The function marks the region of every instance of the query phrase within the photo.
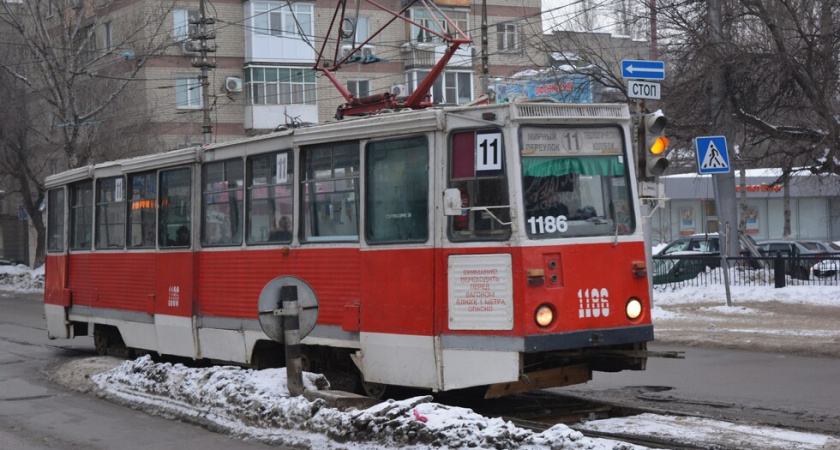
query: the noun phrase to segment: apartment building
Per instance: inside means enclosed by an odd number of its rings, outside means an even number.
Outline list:
[[[368,41],[352,59],[335,72],[336,79],[358,98],[386,91],[403,95],[412,92],[428,73],[447,48],[440,38],[365,1],[347,3],[344,26],[355,31],[340,38],[337,33],[338,21],[332,22],[337,2],[329,0],[306,2],[217,0],[206,6],[205,16],[213,19],[214,24],[205,24],[206,46],[216,50],[209,53],[208,61],[216,66],[209,71],[209,96],[214,143],[267,132],[294,122],[315,123],[334,120],[337,108],[346,101],[329,80],[313,69],[320,51],[330,64],[346,55],[351,48]],[[200,1],[176,2],[170,14],[172,44],[166,55],[149,63],[142,76],[146,110],[152,111],[149,129],[168,149],[202,142],[203,93],[195,62],[201,62],[201,39],[194,39],[201,31]],[[487,0],[489,78],[504,77],[549,59],[527,43],[541,33],[539,0],[519,0],[514,4],[500,0]],[[481,4],[465,0],[438,0],[434,4],[474,41],[472,45],[462,46],[449,62],[431,92],[434,104],[451,105],[469,103],[481,92]],[[437,11],[427,9],[417,2],[402,14],[416,23],[434,30],[446,31]],[[109,34],[118,32],[110,22],[100,20],[104,47]],[[398,13],[404,6],[404,1],[384,0],[379,5]],[[331,36],[327,36],[331,23],[333,27]]]

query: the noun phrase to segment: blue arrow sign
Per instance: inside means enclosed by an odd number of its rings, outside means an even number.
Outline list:
[[[727,173],[731,171],[731,167],[729,162],[727,145],[725,136],[710,136],[708,137],[699,137],[695,138],[695,144],[698,161],[699,174]]]
[[[640,79],[663,80],[665,77],[664,61],[630,60],[622,60],[622,78]]]

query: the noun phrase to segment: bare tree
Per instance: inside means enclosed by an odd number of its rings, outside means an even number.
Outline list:
[[[146,7],[146,3],[121,0],[30,0],[23,2],[0,2],[0,29],[8,43],[0,60],[0,85],[10,107],[4,109],[6,115],[0,123],[0,175],[27,212],[37,233],[38,245],[35,257],[36,264],[43,262],[45,229],[39,209],[45,196],[43,178],[57,170],[77,167],[131,153],[132,136],[142,135],[136,126],[143,123],[142,112],[129,118],[125,115],[139,113],[127,107],[126,96],[141,79],[145,65],[150,59],[159,57],[173,41],[165,20],[172,5]]]
[[[711,75],[723,71],[726,76],[726,96],[733,106],[733,120],[745,124],[744,131],[753,142],[772,141],[770,146],[754,145],[755,150],[772,152],[766,154],[748,155],[752,160],[779,166],[782,162],[809,166],[814,173],[840,173],[840,111],[838,107],[838,59],[840,55],[840,5],[834,0],[746,0],[725,2],[724,21],[725,54],[722,61],[716,56],[707,37],[707,23],[703,4],[669,1],[661,2],[660,13],[666,18],[659,20],[665,27],[665,56],[669,63],[669,101],[672,117],[678,117],[689,136],[698,129],[707,128],[710,115],[707,109]]]

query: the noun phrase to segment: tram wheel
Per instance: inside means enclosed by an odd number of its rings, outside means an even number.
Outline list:
[[[385,384],[371,382],[367,382],[363,380],[361,382],[361,386],[364,393],[367,396],[375,399],[380,400],[384,399],[389,392],[389,386]]]

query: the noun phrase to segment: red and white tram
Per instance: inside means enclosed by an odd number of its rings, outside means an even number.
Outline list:
[[[444,390],[490,385],[488,396],[588,381],[592,371],[644,370],[646,343],[654,338],[631,145],[631,117],[625,104],[516,103],[390,113],[288,130],[241,141],[180,150],[83,167],[49,177],[45,307],[49,337],[61,339],[93,334],[98,352],[120,347],[263,367],[282,358],[283,351],[259,328],[257,301],[265,285],[280,275],[296,276],[312,286],[318,301],[317,325],[303,340],[304,369],[329,373],[356,373],[366,388],[394,385]]]

